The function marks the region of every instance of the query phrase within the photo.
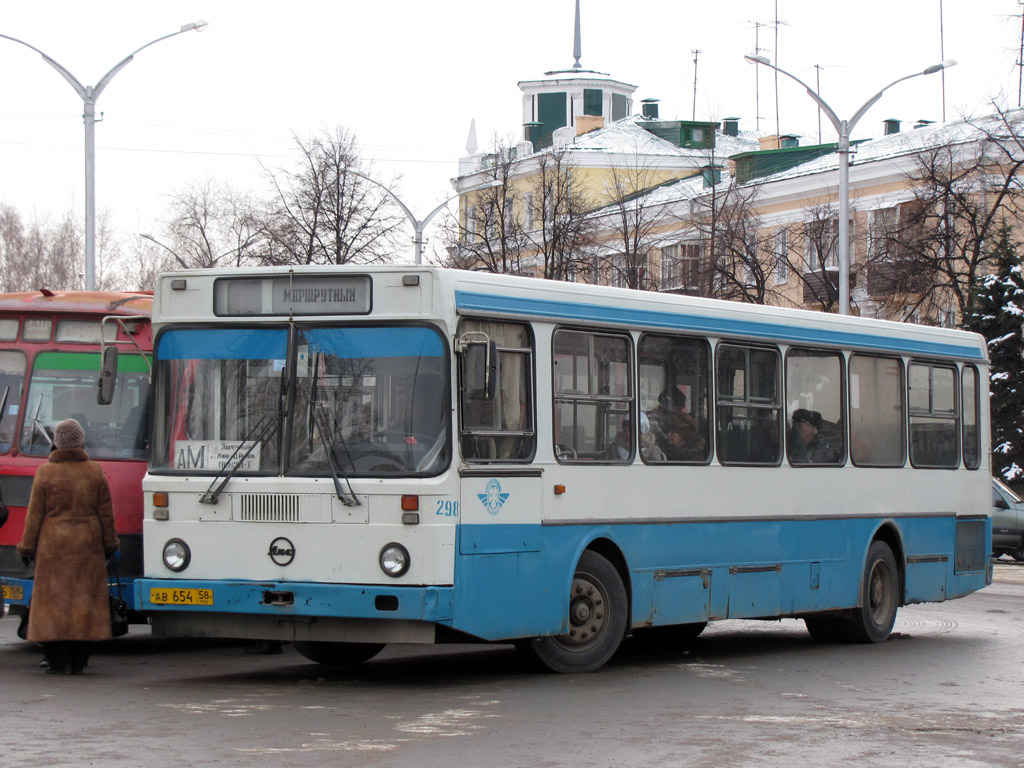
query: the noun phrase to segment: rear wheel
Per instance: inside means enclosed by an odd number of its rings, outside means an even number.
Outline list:
[[[851,642],[868,643],[880,643],[888,639],[893,627],[899,602],[899,575],[894,556],[889,546],[881,541],[874,541],[869,548],[864,570],[861,590],[862,596],[861,605],[853,610],[850,616],[840,622],[840,630],[843,638]]]
[[[550,671],[562,673],[594,671],[604,665],[617,650],[625,634],[627,619],[627,601],[622,579],[612,564],[603,556],[588,550],[581,556],[573,578],[569,599],[569,633],[564,635],[539,637],[516,645]]]
[[[840,630],[840,620],[834,616],[806,616],[804,620],[807,630],[814,641],[823,643],[836,642],[841,639]]]
[[[385,646],[385,644],[306,641],[296,641],[293,646],[301,655],[314,662],[328,666],[351,666],[364,662],[379,653]]]

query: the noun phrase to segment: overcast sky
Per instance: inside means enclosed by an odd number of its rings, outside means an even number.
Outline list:
[[[574,0],[523,0],[513,3],[462,0],[292,1],[286,3],[258,0],[0,2],[0,32],[36,46],[90,86],[137,47],[200,18],[210,22],[205,31],[185,33],[146,49],[115,77],[97,102],[105,118],[97,126],[97,208],[109,211],[123,236],[158,235],[170,192],[209,175],[242,187],[257,185],[261,166],[288,164],[293,132],[304,136],[340,125],[352,130],[378,178],[397,183],[401,199],[420,217],[453,193],[450,184],[474,117],[482,149],[496,136],[519,136],[521,119],[520,81],[572,65]],[[755,91],[755,69],[741,58],[755,49],[755,33],[762,53],[813,86],[820,75],[822,97],[845,119],[885,84],[941,60],[940,8],[944,11],[944,55],[960,63],[946,73],[946,118],[986,112],[993,98],[1017,107],[1021,32],[1019,0],[865,0],[854,4],[811,0],[778,0],[778,51],[775,44],[775,0],[734,0],[728,3],[582,0],[582,64],[639,87],[634,99],[660,98],[662,118],[696,119],[740,118],[741,129],[776,132],[774,80],[764,67]],[[83,210],[84,184],[82,102],[70,86],[32,50],[0,38],[0,200],[14,205],[28,218]],[[855,129],[854,139],[880,135],[884,118],[900,118],[908,130],[917,119],[942,120],[942,75],[932,75],[893,87]],[[814,104],[796,83],[779,79],[780,129],[818,143],[818,117]],[[836,138],[824,120],[822,140]],[[694,49],[699,49],[694,100]]]

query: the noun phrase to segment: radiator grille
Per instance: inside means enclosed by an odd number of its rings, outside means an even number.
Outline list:
[[[956,535],[954,572],[959,573],[983,571],[986,567],[989,557],[986,546],[986,520],[958,520],[956,524]]]
[[[236,497],[235,520],[243,522],[268,523],[299,522],[326,522],[330,520],[329,508],[325,511],[322,497],[313,495],[299,494],[241,494]]]

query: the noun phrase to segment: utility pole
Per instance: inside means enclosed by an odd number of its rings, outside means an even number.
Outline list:
[[[694,63],[694,76],[693,97],[692,120],[696,121],[697,81],[697,73],[698,57],[701,51],[698,49],[694,49],[690,51],[694,57],[693,61]]]

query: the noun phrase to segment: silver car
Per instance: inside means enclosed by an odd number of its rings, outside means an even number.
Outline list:
[[[1007,554],[1019,561],[1024,561],[1024,500],[1000,481],[993,478],[992,505],[992,531],[993,557]]]

